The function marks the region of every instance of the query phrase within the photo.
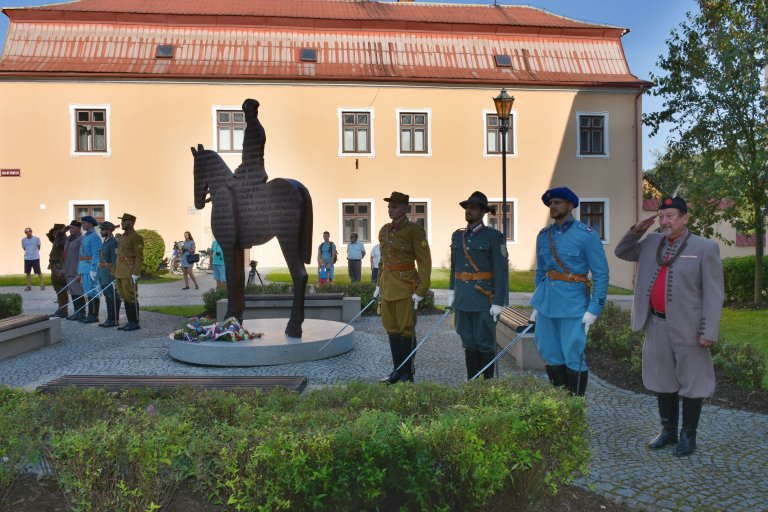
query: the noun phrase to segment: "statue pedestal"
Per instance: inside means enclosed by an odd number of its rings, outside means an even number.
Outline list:
[[[326,348],[320,353],[320,349],[346,324],[341,322],[312,319],[305,319],[302,326],[303,332],[302,338],[294,338],[287,336],[284,332],[288,319],[271,319],[244,320],[243,325],[247,330],[256,333],[263,333],[263,337],[251,340],[234,342],[216,342],[212,341],[192,342],[172,339],[169,346],[171,357],[182,362],[208,366],[263,366],[307,362],[336,356],[347,352],[353,348],[354,340],[354,328],[349,326]]]
[[[345,323],[349,322],[361,310],[361,299],[357,297],[345,297],[341,294],[308,294],[305,299],[304,306],[304,313],[305,319],[313,319],[339,321]],[[244,320],[253,319],[273,319],[290,317],[293,300],[293,295],[245,295],[245,308],[241,315]],[[228,303],[228,299],[220,299],[216,305],[217,321],[221,322],[225,319]]]

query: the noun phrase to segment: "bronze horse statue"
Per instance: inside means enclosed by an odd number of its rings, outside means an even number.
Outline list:
[[[207,201],[212,203],[211,226],[214,237],[220,244],[224,255],[228,296],[227,317],[234,316],[241,320],[244,307],[245,262],[244,249],[264,244],[276,236],[292,277],[293,301],[290,318],[285,331],[288,336],[301,338],[304,315],[304,299],[308,277],[305,266],[311,260],[313,219],[312,201],[308,190],[296,180],[279,178],[268,181],[263,162],[265,137],[263,128],[258,119],[258,101],[249,98],[243,105],[246,121],[243,148],[242,163],[234,173],[215,151],[204,149],[202,144],[191,148],[194,159],[194,204],[197,209],[203,209]]]

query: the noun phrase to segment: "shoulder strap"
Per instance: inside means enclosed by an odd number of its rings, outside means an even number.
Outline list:
[[[551,228],[548,232],[548,239],[550,248],[554,258],[559,266],[560,265],[566,274],[570,274],[571,272],[565,265],[560,258],[555,248],[553,241]]]

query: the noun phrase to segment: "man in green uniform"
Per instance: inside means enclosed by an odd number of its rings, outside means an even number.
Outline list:
[[[117,328],[120,330],[131,331],[139,329],[137,283],[143,263],[143,252],[144,248],[143,239],[134,229],[136,217],[125,212],[121,218],[121,227],[124,232],[118,243],[117,252],[117,261],[112,275],[116,278],[119,296],[123,298],[128,319],[128,324]]]
[[[460,336],[464,347],[468,379],[472,377],[493,359],[496,351],[494,331],[496,322],[508,298],[508,255],[503,234],[497,230],[484,225],[482,219],[487,212],[495,213],[495,209],[489,206],[486,194],[476,191],[466,200],[459,203],[465,211],[466,229],[459,229],[453,233],[451,243],[451,267],[448,306],[455,309],[456,331]],[[493,378],[494,370],[493,365],[483,372],[484,378]]]
[[[382,323],[388,335],[393,362],[393,372],[382,382],[393,383],[403,381],[413,381],[414,370],[413,357],[398,371],[397,369],[415,347],[415,310],[430,288],[431,272],[431,254],[424,229],[417,223],[410,222],[406,216],[408,210],[409,196],[399,192],[393,192],[390,197],[383,199],[388,202],[388,213],[392,222],[383,226],[379,233],[379,241],[381,248],[380,271],[374,297],[381,296],[381,307]]]

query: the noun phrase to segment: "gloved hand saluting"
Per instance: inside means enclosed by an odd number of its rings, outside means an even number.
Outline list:
[[[589,312],[585,312],[582,319],[582,323],[584,327],[585,334],[587,334],[591,326],[596,322],[597,316]]]
[[[490,308],[490,314],[493,318],[493,322],[497,322],[500,315],[503,309],[503,306],[497,305],[492,305]]]

